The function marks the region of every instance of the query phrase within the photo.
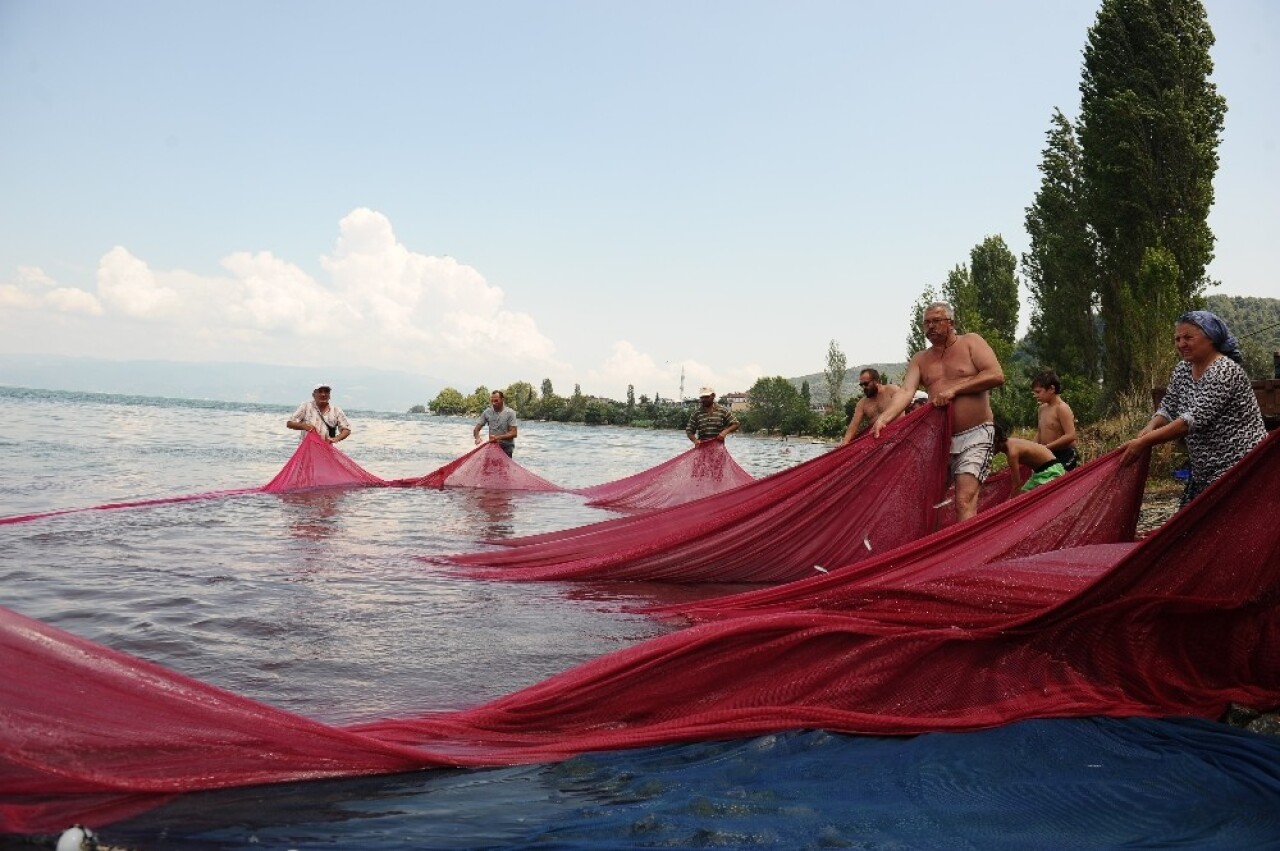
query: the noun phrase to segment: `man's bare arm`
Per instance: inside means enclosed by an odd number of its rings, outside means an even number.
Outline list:
[[[1016,497],[1020,490],[1022,484],[1021,477],[1021,470],[1020,453],[1011,445],[1006,445],[1006,457],[1010,475],[1011,495]]]
[[[865,397],[856,404],[852,417],[844,435],[839,445],[842,446],[849,444],[857,434],[858,428],[866,414],[865,411],[866,399]]]
[[[883,427],[889,424],[906,409],[919,386],[921,375],[919,364],[919,359],[923,353],[917,353],[909,362],[906,374],[901,385],[901,390],[889,403],[872,425],[872,431],[873,437],[878,437]]]

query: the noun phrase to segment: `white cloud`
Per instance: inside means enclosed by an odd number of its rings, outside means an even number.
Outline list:
[[[231,328],[265,332],[283,332],[305,338],[321,338],[344,335],[346,330],[359,321],[358,313],[316,282],[299,267],[276,258],[269,252],[239,252],[224,258],[221,265],[233,275],[229,285],[231,298],[225,299],[225,320]]]
[[[628,385],[634,385],[637,395],[651,396],[655,394],[674,397],[678,386],[679,366],[668,363],[660,365],[649,355],[636,349],[631,342],[623,340],[614,343],[611,354],[597,367],[589,370],[586,375],[588,387],[598,394],[617,399],[624,399]]]
[[[460,351],[475,355],[478,349],[485,347],[499,348],[505,351],[508,358],[549,362],[555,353],[553,343],[539,332],[533,319],[525,314],[500,311],[490,316],[485,316],[457,311],[442,317],[441,336]]]
[[[21,309],[29,309],[37,306],[40,302],[37,298],[18,286],[11,284],[0,284],[0,307],[7,308],[12,310]]]
[[[480,272],[451,258],[415,253],[397,240],[387,217],[375,211],[360,207],[343,218],[332,254],[321,258],[322,280],[268,251],[231,253],[221,260],[224,275],[201,275],[182,269],[160,270],[118,245],[99,259],[95,291],[64,287],[36,266],[21,267],[13,280],[0,285],[0,306],[27,309],[34,323],[47,321],[46,345],[111,352],[119,357],[262,361],[275,363],[356,364],[382,368],[416,370],[443,377],[492,375],[492,383],[535,375],[562,374],[571,368],[555,360],[555,346],[540,330],[533,316],[507,308],[503,290],[488,283]],[[55,333],[67,334],[55,315],[69,313],[91,318],[74,339],[55,342]],[[35,325],[25,333],[29,340],[43,339]]]
[[[625,398],[627,384],[633,385],[637,395],[659,395],[665,398],[675,398],[680,395],[681,375],[683,369],[683,390],[686,397],[693,396],[701,386],[713,386],[720,394],[737,390],[747,390],[763,373],[755,365],[729,370],[717,370],[696,360],[670,361],[659,364],[649,355],[638,350],[631,342],[625,340],[614,343],[611,355],[597,367],[587,372],[588,385],[599,394],[618,399]]]
[[[45,301],[60,312],[98,316],[103,314],[104,310],[98,298],[92,294],[80,289],[62,287],[53,290],[46,295]]]
[[[156,277],[144,262],[136,258],[121,246],[116,246],[100,259],[97,276],[98,294],[104,303],[125,316],[147,319],[168,319],[176,316],[182,303],[177,292],[158,282]]]
[[[18,266],[17,285],[23,288],[30,289],[46,288],[51,289],[57,286],[57,282],[39,267],[27,266]]]
[[[48,307],[55,313],[68,313],[90,315],[102,315],[102,306],[96,296],[84,290],[59,286],[58,282],[37,266],[19,266],[14,284],[0,284],[0,306],[21,310],[37,310]]]
[[[746,392],[761,378],[769,374],[759,364],[752,363],[719,372],[713,385],[721,395],[728,392]]]
[[[368,208],[358,208],[340,221],[340,236],[333,254],[320,261],[332,278],[337,295],[378,331],[378,345],[408,347],[422,357],[447,363],[460,358],[477,363],[482,368],[511,369],[511,360],[533,361],[530,366],[555,368],[553,343],[540,332],[532,316],[504,309],[505,295],[500,288],[490,285],[478,271],[449,257],[436,257],[414,253],[396,240],[388,218]]]
[[[680,393],[682,368],[686,396],[708,383],[721,392],[747,389],[763,373],[753,365],[725,372],[696,361],[658,361],[626,339],[614,343],[608,357],[585,370],[558,360],[556,346],[539,328],[534,316],[510,308],[503,289],[490,283],[479,271],[450,257],[419,254],[398,241],[386,215],[360,207],[341,219],[333,251],[319,260],[320,276],[268,251],[236,251],[222,258],[220,274],[202,275],[183,269],[156,269],[121,245],[113,248],[99,260],[95,290],[64,286],[36,266],[19,267],[16,277],[0,285],[0,306],[11,308],[7,331],[14,345],[49,347],[68,353],[110,353],[113,357],[241,361],[324,366],[338,364],[415,371],[460,383],[477,382],[499,387],[520,379],[536,385],[546,376],[565,392],[578,382],[586,393],[624,399],[628,384],[640,395],[674,398]]]

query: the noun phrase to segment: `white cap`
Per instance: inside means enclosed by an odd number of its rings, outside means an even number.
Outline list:
[[[703,386],[699,392],[699,397],[716,396],[715,390],[709,386]]]

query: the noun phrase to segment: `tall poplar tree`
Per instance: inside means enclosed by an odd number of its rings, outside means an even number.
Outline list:
[[[843,385],[847,368],[847,358],[833,338],[829,345],[827,356],[827,366],[824,374],[828,389],[831,411],[839,411],[843,400]]]
[[[1104,327],[1105,371],[1110,392],[1117,395],[1138,385],[1134,365],[1152,360],[1153,347],[1168,345],[1167,334],[1153,340],[1134,334],[1156,306],[1157,294],[1146,287],[1166,285],[1166,274],[1152,274],[1153,263],[1163,269],[1165,258],[1173,258],[1177,305],[1160,305],[1162,324],[1199,299],[1207,284],[1205,269],[1212,258],[1214,238],[1208,224],[1226,103],[1209,79],[1213,66],[1209,50],[1215,41],[1200,0],[1104,0],[1084,50],[1080,130],[1087,216],[1097,237],[1100,273],[1098,283]]]
[[[909,333],[906,341],[907,347],[906,360],[910,360],[913,355],[929,346],[922,326],[923,314],[929,305],[939,300],[937,293],[932,287],[927,287],[914,303],[909,321]]]
[[[977,332],[981,334],[985,332],[978,306],[978,299],[969,268],[964,265],[957,265],[950,270],[942,289],[942,299],[951,305],[954,312],[955,326],[957,333]]]
[[[1026,209],[1026,226],[1029,237],[1029,250],[1022,255],[1022,266],[1033,301],[1027,336],[1039,364],[1054,369],[1060,376],[1075,375],[1094,381],[1101,376],[1094,306],[1098,274],[1096,248],[1085,213],[1081,150],[1074,126],[1060,110],[1054,110],[1040,167],[1042,180],[1032,205]]]
[[[969,275],[971,279],[975,311],[980,318],[981,332],[1002,362],[1012,355],[1016,338],[1019,304],[1016,270],[1017,260],[1000,235],[986,237],[983,242],[971,250]]]

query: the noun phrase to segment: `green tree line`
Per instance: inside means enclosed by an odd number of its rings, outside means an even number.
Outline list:
[[[577,384],[571,396],[556,395],[550,379],[543,379],[539,393],[528,382],[518,381],[503,390],[507,402],[523,420],[566,422],[594,425],[618,425],[644,428],[685,429],[694,405],[645,395],[635,396],[634,385],[629,385],[625,401],[584,395]],[[790,379],[780,376],[760,378],[747,392],[749,409],[737,413],[745,431],[795,435],[838,437],[842,433],[855,400],[834,414],[811,411],[808,402]],[[427,406],[416,406],[411,412],[445,415],[478,416],[490,403],[491,390],[483,385],[466,395],[454,387],[443,388]],[[834,342],[831,349],[843,358]]]

